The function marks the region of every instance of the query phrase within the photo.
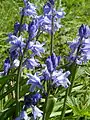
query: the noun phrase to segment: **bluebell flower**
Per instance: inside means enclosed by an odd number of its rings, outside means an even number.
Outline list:
[[[41,98],[42,98],[41,94],[37,92],[37,93],[31,96],[31,100],[33,105],[36,105]]]
[[[46,3],[43,8],[44,14],[44,16],[46,16],[50,19],[52,19],[52,15],[54,18],[54,23],[56,19],[59,19],[64,17],[65,13],[64,11],[63,13],[63,9],[58,10],[58,12],[55,8],[54,9],[50,3]],[[53,11],[53,16],[52,14]],[[50,0],[52,1],[54,0]]]
[[[49,0],[49,1],[53,6],[54,4],[55,0]]]
[[[55,70],[58,65],[60,61],[60,56],[56,56],[55,53],[52,53],[51,58],[53,65],[53,66]]]
[[[90,38],[88,38],[90,35],[89,29],[90,29],[88,26],[82,25],[81,25],[79,29],[79,36],[81,36],[73,41],[69,42],[69,44],[71,51],[69,57],[69,61],[76,62],[78,64],[86,63],[90,58]]]
[[[17,50],[12,50],[14,51],[10,51],[10,56],[12,61],[18,58],[19,54]]]
[[[78,47],[80,46],[80,42],[79,41],[75,39],[76,40],[70,41],[72,42],[69,41],[68,43],[71,50],[69,56],[68,60],[71,61],[69,60],[74,61],[76,60]]]
[[[28,24],[24,23],[26,24],[22,24],[22,26],[21,30],[24,31],[28,31]]]
[[[36,93],[32,95],[33,94],[25,95],[24,98],[24,106],[25,104],[24,109],[30,108],[32,104],[33,105],[36,105],[42,97],[40,93],[36,92]]]
[[[56,68],[58,65],[60,61],[60,56],[57,57],[54,52],[53,54],[52,52],[52,55],[47,58],[46,62],[47,68],[50,73],[54,71],[55,69],[56,71]]]
[[[85,40],[84,38],[83,43],[81,50],[81,56],[83,56],[85,61],[86,58],[86,62],[88,60],[90,60],[90,38],[86,39]]]
[[[23,39],[21,35],[20,37],[16,37],[16,39],[14,39],[10,42],[11,44],[16,46],[19,47],[24,47],[25,46],[25,42],[24,44]]]
[[[85,37],[83,38],[88,38],[90,35],[90,28],[87,26],[82,24],[79,29],[79,35],[81,38]]]
[[[31,23],[29,25],[28,29],[29,35],[31,39],[35,37],[37,35],[38,29],[41,31],[47,32],[51,34],[52,28],[52,16],[55,18],[54,19],[54,31],[53,31],[55,34],[55,30],[56,31],[63,26],[60,24],[60,19],[63,18],[63,17],[65,14],[62,9],[58,11],[56,11],[56,10],[52,8],[51,4],[49,2],[45,4],[43,8],[44,14],[44,15],[39,16],[35,17]],[[54,15],[52,15],[52,9],[53,11],[53,13]]]
[[[13,67],[19,67],[20,61],[17,59],[16,58],[13,62],[12,68]]]
[[[10,49],[10,54],[12,51],[19,50],[17,51],[22,53],[23,51],[24,46],[25,48],[25,43],[23,41],[25,40],[21,37],[23,36],[17,37],[13,35],[10,36],[10,41],[9,41],[11,45],[12,45]]]
[[[0,73],[0,77],[4,75],[4,71],[1,71]]]
[[[28,49],[31,49],[35,43],[35,40],[31,41],[29,41],[28,45]]]
[[[40,80],[50,80],[51,75],[50,74],[48,70],[47,71],[47,66],[43,71],[42,69],[42,74],[40,78],[42,79]]]
[[[50,4],[51,3],[46,3],[43,8],[44,14],[45,15],[51,14],[50,13],[52,8]]]
[[[33,19],[31,23],[30,23],[28,27],[28,31],[30,39],[33,39],[37,34],[39,25],[38,27],[38,20],[37,19]]]
[[[60,19],[64,17],[65,14],[62,9],[58,11],[57,11],[53,8],[52,7],[50,3],[46,3],[43,8],[44,12],[44,16],[42,17],[40,17],[39,21],[40,19],[40,24],[41,28],[40,26],[41,30],[42,30],[46,32],[51,33],[52,27],[52,18],[53,16],[54,25],[53,23],[54,27],[54,31],[52,32],[56,33],[54,32],[60,29],[58,28],[61,28]],[[53,10],[53,14],[52,16],[52,12]]]
[[[7,42],[11,43],[9,42],[13,41],[17,39],[17,37],[11,33],[9,33],[8,36]]]
[[[53,72],[54,69],[52,61],[50,56],[49,56],[46,61],[47,68],[50,73]]]
[[[50,33],[51,31],[51,20],[46,16],[39,16],[38,18],[38,22],[40,30],[46,32]]]
[[[30,108],[31,104],[32,105],[31,97],[30,93],[29,95],[25,95],[24,98],[24,104],[23,109],[26,110],[29,108]]]
[[[32,92],[34,91],[36,87],[41,88],[42,88],[42,86],[39,76],[35,73],[34,75],[30,74],[27,74],[27,75],[29,79],[27,82],[27,84],[31,84],[30,89],[31,93]]]
[[[34,17],[35,16],[37,15],[36,9],[35,5],[31,3],[27,0],[23,0],[24,2],[25,7],[21,9],[21,15]]]
[[[78,48],[80,44],[79,40],[75,39],[73,41],[69,41],[68,43],[70,47],[72,53]]]
[[[68,61],[69,59],[70,63],[75,62],[78,64],[79,63],[81,63],[81,47],[82,45],[79,39],[76,39],[70,42],[68,42],[69,46],[71,50],[69,54]],[[78,48],[79,48],[79,49],[78,50]]]
[[[37,35],[38,29],[41,31],[47,32],[51,34],[52,28],[52,16],[54,17],[54,32],[53,30],[54,34],[56,30],[57,31],[60,27],[61,28],[62,25],[60,23],[60,19],[64,17],[65,14],[61,8],[59,11],[56,11],[53,7],[52,9],[52,4],[51,6],[50,2],[49,2],[45,4],[43,8],[44,15],[36,16],[30,24],[29,23],[28,31],[31,39],[35,37]],[[53,11],[53,15],[52,15],[52,11]]]
[[[9,57],[8,59],[7,57],[4,62],[3,70],[4,68],[4,70],[0,72],[0,76],[7,75],[9,70],[10,70],[11,66]]]
[[[17,21],[14,25],[14,33],[13,33],[16,37],[19,30],[20,28],[20,31],[28,31],[28,25],[26,24],[22,24],[21,26],[21,30],[20,27],[20,23],[18,22]]]
[[[40,44],[40,42],[36,41],[36,44],[33,44],[32,47],[30,46],[31,51],[32,49],[33,55],[36,55],[41,57],[41,53],[44,53],[45,51],[43,47],[44,43]]]
[[[4,60],[4,75],[8,75],[7,74],[10,68],[11,67],[9,58],[6,58],[5,62]]]
[[[57,70],[52,73],[53,86],[54,85],[57,87],[62,86],[66,88],[70,85],[70,82],[67,77],[71,74],[69,73],[71,72],[67,71],[63,73],[63,70],[62,69],[58,71]]]
[[[21,111],[20,116],[15,119],[16,120],[24,120],[22,119],[26,120],[30,120],[26,112],[27,111]]]
[[[16,36],[18,32],[20,25],[19,21],[18,23],[17,21],[14,25],[14,33],[12,33]]]
[[[34,120],[35,120],[40,117],[42,117],[43,112],[37,107],[32,105],[32,112]]]
[[[44,16],[39,19],[41,19],[40,22],[40,30],[48,33],[51,34],[52,26],[51,19],[49,17],[51,16]],[[60,23],[60,19],[59,21],[58,19],[54,21],[54,32],[53,30],[54,33],[59,30],[60,27],[61,29],[62,25]]]
[[[26,112],[27,111],[22,111],[20,114],[20,118],[23,119],[28,120],[28,116]]]
[[[56,11],[56,9],[54,15],[55,13],[55,19],[61,20],[59,19],[62,18],[63,18],[65,14],[66,13],[62,10],[64,9],[59,9],[61,10]]]
[[[41,21],[40,26],[40,30],[44,32],[46,32],[50,34],[51,34],[51,21],[47,16],[43,16],[45,17],[42,17],[42,21],[40,20]]]
[[[33,58],[27,59],[25,60],[24,64],[27,68],[28,69],[32,69],[40,65],[41,64],[39,64],[37,59],[34,59],[34,56]]]

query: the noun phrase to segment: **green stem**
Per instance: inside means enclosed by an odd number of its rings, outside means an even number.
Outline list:
[[[78,48],[77,49],[76,58],[72,64],[71,67],[71,75],[72,73],[71,84],[69,90],[69,95],[70,95],[73,87],[74,81],[75,76],[77,68],[76,60],[78,55],[79,55],[79,51],[81,47],[82,43],[82,37],[80,40],[80,44]]]
[[[3,110],[3,99],[1,99],[1,105],[0,108],[1,106],[0,110]],[[2,96],[3,92],[4,89],[1,90],[1,94]]]
[[[66,103],[69,90],[69,88],[67,88],[65,95],[63,106],[62,111],[60,118],[60,120],[63,120],[64,115],[65,115]]]
[[[19,29],[18,36],[20,36],[21,32],[22,23],[23,21],[24,15],[21,16],[21,17]]]
[[[27,50],[28,43],[27,41],[25,48],[23,52],[23,55],[21,57],[20,64],[18,70],[17,78],[16,85],[16,115],[18,116],[20,111],[19,104],[19,98],[20,88],[19,84],[22,70],[22,65],[24,57],[25,54]]]
[[[16,86],[16,116],[18,116],[20,111],[19,100],[19,98],[20,94],[19,96],[20,92],[20,88],[19,83],[21,75],[21,72],[22,64],[24,56],[27,46],[26,46],[24,50],[23,55],[21,57],[20,63],[18,69],[17,75]],[[21,33],[21,29],[23,18],[24,16],[22,15],[21,17],[19,31],[18,35],[19,37]]]
[[[78,55],[79,55],[79,51],[81,47],[82,43],[82,37],[80,40],[80,44],[78,48],[77,47],[76,58],[70,67],[71,74],[70,79],[71,83],[70,87],[66,90],[65,99],[64,100],[62,112],[60,118],[60,120],[63,120],[64,114],[65,116],[66,103],[68,95],[70,96],[73,86],[76,72],[77,68],[76,60]]]
[[[46,96],[44,105],[43,116],[42,120],[45,120],[46,114],[46,109],[48,97]]]
[[[20,64],[18,70],[17,78],[16,83],[16,116],[18,116],[20,111],[19,104],[19,92],[20,92],[19,88],[19,84],[21,73],[22,61],[21,59]]]
[[[72,73],[71,71],[72,76],[71,80],[71,84],[69,88],[69,96],[70,96],[74,83],[75,76],[77,69],[77,65],[75,63],[72,67]]]
[[[74,63],[73,63],[70,68],[71,68],[72,71],[71,72],[72,77],[71,75],[70,78],[71,84],[69,88],[67,88],[65,95],[63,106],[62,111],[60,118],[60,120],[63,120],[64,114],[65,116],[66,103],[68,95],[70,96],[73,85],[76,72],[77,65]]]
[[[53,50],[53,46],[54,34],[54,16],[53,9],[53,5],[52,8],[52,14],[51,27],[51,44],[50,51],[50,55],[52,55]]]
[[[50,94],[50,88],[49,87],[47,88],[47,93],[49,94],[46,96],[46,98],[45,97],[44,110],[43,110],[43,117],[42,120],[46,120],[46,108],[47,108],[47,101],[48,101],[48,98]],[[47,85],[48,86],[48,85]]]

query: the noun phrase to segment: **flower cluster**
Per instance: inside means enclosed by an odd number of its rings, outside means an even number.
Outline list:
[[[23,8],[21,8],[21,13],[20,11],[21,15],[25,16],[29,16],[33,17],[37,15],[36,9],[35,5],[31,3],[27,0],[23,0],[24,2],[25,7]]]
[[[32,22],[29,24],[28,31],[31,38],[33,38],[37,35],[38,31],[42,33],[43,31],[46,32],[51,33],[52,31],[52,19],[53,17],[54,27],[54,32],[58,30],[60,27],[61,29],[60,20],[62,18],[63,18],[65,13],[61,10],[57,11],[53,8],[53,6],[54,2],[50,1],[48,2],[44,5],[43,10],[44,15],[39,15],[38,17],[38,15],[34,17]]]
[[[41,75],[38,74],[40,73],[36,73],[33,75],[29,73],[28,75],[27,73],[28,78],[29,78],[27,82],[28,86],[29,84],[31,85],[30,88],[30,92],[35,92],[40,89],[42,90],[42,93],[47,93],[48,96],[47,90],[46,92],[43,84],[43,82],[47,82],[47,80],[50,81],[51,85],[50,83],[50,86],[55,87],[63,86],[63,87],[67,88],[70,84],[69,80],[68,79],[68,75],[69,77],[70,73],[69,71],[63,72],[63,70],[62,69],[58,70],[56,70],[56,69],[58,65],[60,60],[60,56],[57,57],[54,52],[52,55],[53,56],[48,57],[46,60],[46,65],[44,65],[45,67],[45,69],[40,72]],[[36,106],[35,105],[37,102],[39,98],[40,100],[41,96],[40,94],[36,94],[36,96],[35,94],[33,98],[33,95],[31,99],[29,96],[27,101],[26,99],[27,102],[25,104],[26,106],[30,106],[32,109],[32,105],[31,105],[32,103],[35,108]],[[36,113],[35,112],[34,110],[33,114],[35,119],[36,119],[36,115],[36,114],[38,111],[39,112],[37,115],[39,115],[41,116],[42,111],[41,111],[37,108],[36,108],[37,110],[37,111]],[[37,116],[38,117],[40,116]]]
[[[70,86],[70,83],[67,77],[70,75],[70,72],[68,71],[64,73],[63,74],[63,70],[62,69],[58,70],[56,70],[56,69],[59,64],[60,60],[60,56],[57,57],[54,52],[50,57],[47,58],[46,63],[46,68],[43,72],[43,76],[41,78],[44,80],[51,80],[52,81],[52,85],[56,86],[57,87],[62,86],[67,88],[68,86],[69,84]]]
[[[21,112],[19,117],[18,117],[14,120],[21,120],[22,119],[29,120],[29,118],[26,112],[27,109],[31,107],[32,108],[32,112],[33,116],[32,115],[33,120],[36,120],[37,117],[41,117],[43,112],[38,108],[37,109],[36,105],[40,100],[42,97],[40,93],[39,95],[38,91],[36,94],[32,95],[28,94],[30,95],[25,95],[24,100],[24,104],[22,112]]]
[[[28,31],[28,24],[23,24],[20,26],[20,23],[19,22],[17,22],[14,24],[14,32],[13,33],[14,35],[17,36],[19,29],[21,29],[21,31]],[[20,28],[21,27],[21,28]]]
[[[39,76],[37,76],[36,72],[35,75],[29,74],[28,73],[29,81],[28,79],[27,84],[31,84],[30,91],[33,92],[34,92],[35,87],[42,88],[41,82]]]
[[[63,70],[62,69],[58,70],[56,70],[56,68],[58,65],[60,60],[60,56],[57,57],[54,52],[52,55],[53,56],[51,56],[46,59],[46,63],[45,68],[46,69],[42,70],[42,75],[41,76],[35,73],[35,75],[29,74],[28,73],[29,81],[28,79],[27,84],[31,84],[30,89],[31,92],[34,92],[36,87],[37,87],[43,90],[42,81],[44,81],[51,80],[52,84],[53,85],[57,87],[61,86],[60,85],[65,87],[69,87],[67,86],[71,84],[70,83],[67,77],[70,75],[70,72],[68,71],[64,73],[63,74]]]
[[[90,28],[89,27],[85,25],[81,25],[79,29],[79,35],[78,33],[79,37],[78,38],[71,42],[68,42],[71,50],[69,58],[69,60],[73,62],[73,61],[77,63],[78,64],[82,64],[83,62],[86,63],[90,58]]]
[[[11,47],[9,51],[10,55],[10,57],[5,60],[4,65],[4,75],[8,75],[7,74],[9,70],[10,69],[14,67],[18,67],[20,62],[19,59],[20,56],[23,55],[23,50],[24,50],[26,45],[25,41],[27,41],[23,38],[21,37],[23,36],[17,37],[15,35],[11,34],[10,33],[7,42],[8,40],[9,44],[11,44]],[[37,66],[39,66],[39,63],[37,59],[34,59],[35,54],[36,55],[41,56],[41,53],[44,53],[45,51],[43,47],[44,44],[42,42],[42,44],[36,41],[36,43],[34,40],[33,42],[29,42],[28,49],[29,50],[33,51],[32,52],[31,56],[29,57],[31,58],[24,58],[23,65],[23,67],[26,67],[28,69],[32,69]]]
[[[43,57],[42,56],[41,54],[45,52],[45,51],[43,47],[45,43],[40,43],[37,38],[40,34],[46,32],[51,34],[53,30],[53,34],[54,33],[61,27],[60,23],[60,19],[63,18],[65,13],[61,10],[57,11],[54,7],[55,0],[50,0],[44,5],[43,10],[44,15],[38,15],[36,9],[37,11],[37,7],[35,7],[35,5],[31,3],[27,0],[23,0],[24,2],[24,8],[21,8],[21,23],[17,22],[15,23],[14,28],[14,32],[9,34],[8,35],[8,39],[7,41],[11,46],[9,50],[9,56],[4,62],[4,75],[8,75],[9,71],[12,69],[17,68],[16,70],[21,67],[20,71],[21,73],[24,68],[30,69],[28,70],[33,69],[36,67],[40,66],[40,64],[39,60],[37,60],[35,56]],[[45,90],[45,83],[50,80],[50,84],[47,86],[57,87],[58,87],[62,86],[66,88],[70,85],[70,83],[68,79],[68,77],[70,74],[70,72],[69,71],[63,72],[63,69],[57,70],[57,65],[58,67],[61,58],[56,56],[55,53],[51,53],[53,54],[47,58],[46,61],[44,65],[45,67],[41,71],[37,72],[33,75],[32,73],[28,73],[26,74],[28,79],[26,85],[30,85],[30,90],[29,88],[30,95],[29,93],[24,96],[24,103],[23,108],[21,112],[19,117],[16,118],[16,120],[20,120],[23,119],[27,120],[31,119],[31,118],[35,120],[39,117],[41,117],[43,113],[37,106],[38,103],[45,94],[46,93],[48,97],[48,91]],[[25,16],[30,16],[32,21],[28,24],[22,23],[22,18]],[[32,114],[30,118],[28,117],[27,112],[26,112],[28,108],[31,108],[32,110]],[[28,34],[28,38],[23,38],[23,34],[21,35],[20,33],[24,31],[26,31]],[[28,52],[28,56],[27,54]]]

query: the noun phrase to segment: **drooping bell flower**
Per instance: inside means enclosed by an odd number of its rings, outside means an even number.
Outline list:
[[[52,55],[47,58],[46,62],[47,68],[50,73],[54,71],[55,69],[56,71],[56,68],[59,64],[60,60],[60,56],[57,57],[54,52],[53,54],[52,52]]]
[[[6,58],[5,62],[4,60],[4,75],[8,75],[7,74],[9,70],[11,65],[10,66],[10,62],[9,58]]]

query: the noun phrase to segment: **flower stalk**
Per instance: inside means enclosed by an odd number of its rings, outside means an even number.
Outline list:
[[[74,84],[75,74],[76,76],[77,67],[76,60],[79,53],[79,51],[81,47],[82,41],[82,37],[80,40],[80,44],[77,49],[76,56],[76,57],[73,63],[71,64],[70,69],[71,74],[70,79],[71,84],[69,88],[67,88],[65,95],[63,106],[62,111],[60,118],[60,120],[63,120],[64,114],[65,116],[66,103],[68,95],[70,96],[71,94],[72,89]]]
[[[52,55],[53,51],[53,47],[54,33],[54,18],[53,5],[52,6],[52,13],[51,26],[51,36],[50,49],[50,55]],[[45,105],[44,109],[43,113],[44,112],[42,120],[46,120],[46,111],[47,103],[49,96],[50,90],[49,86],[50,87],[51,80],[52,78],[52,74],[50,75],[51,77],[49,78],[51,78],[48,83],[48,80],[47,83],[47,92],[48,94],[45,99],[45,104],[43,105]]]
[[[53,52],[53,40],[54,40],[54,13],[53,13],[53,8],[52,8],[52,20],[51,20],[51,47],[50,47],[50,55],[52,55],[52,52]],[[53,7],[53,6],[52,6]]]
[[[23,62],[24,56],[27,50],[28,43],[27,41],[25,48],[23,52],[23,55],[21,57],[20,64],[18,70],[17,78],[16,85],[16,112],[17,114],[16,115],[18,116],[20,111],[19,104],[19,98],[20,88],[19,84],[21,75],[22,68],[22,64]]]
[[[67,88],[66,91],[64,101],[62,111],[61,113],[60,120],[63,120],[64,115],[65,115],[66,103],[69,90],[69,88]]]
[[[49,93],[48,96],[46,96],[44,105],[43,116],[42,120],[45,120],[46,118],[46,110],[47,104]]]
[[[18,36],[20,36],[21,32],[22,23],[23,21],[24,15],[22,15],[21,18],[20,23]]]
[[[74,83],[75,76],[77,69],[77,65],[75,63],[74,66],[71,67],[73,67],[72,70],[74,69],[74,72],[72,72],[71,84],[69,88],[69,95],[70,97],[71,93]]]
[[[24,56],[24,55],[26,51],[27,45],[24,51],[22,57],[21,55],[20,63],[18,69],[17,75],[16,86],[16,116],[18,116],[20,112],[19,97],[20,99],[20,85],[19,85],[21,74],[22,64]],[[22,15],[21,17],[19,31],[18,35],[19,37],[21,33],[21,29],[23,18],[24,16]]]
[[[80,40],[80,45],[78,47],[76,55],[76,58],[73,63],[71,69],[72,78],[71,79],[71,84],[69,88],[69,95],[70,95],[73,87],[75,76],[77,69],[77,67],[76,60],[79,54],[79,51],[81,47],[82,43],[82,37]]]

